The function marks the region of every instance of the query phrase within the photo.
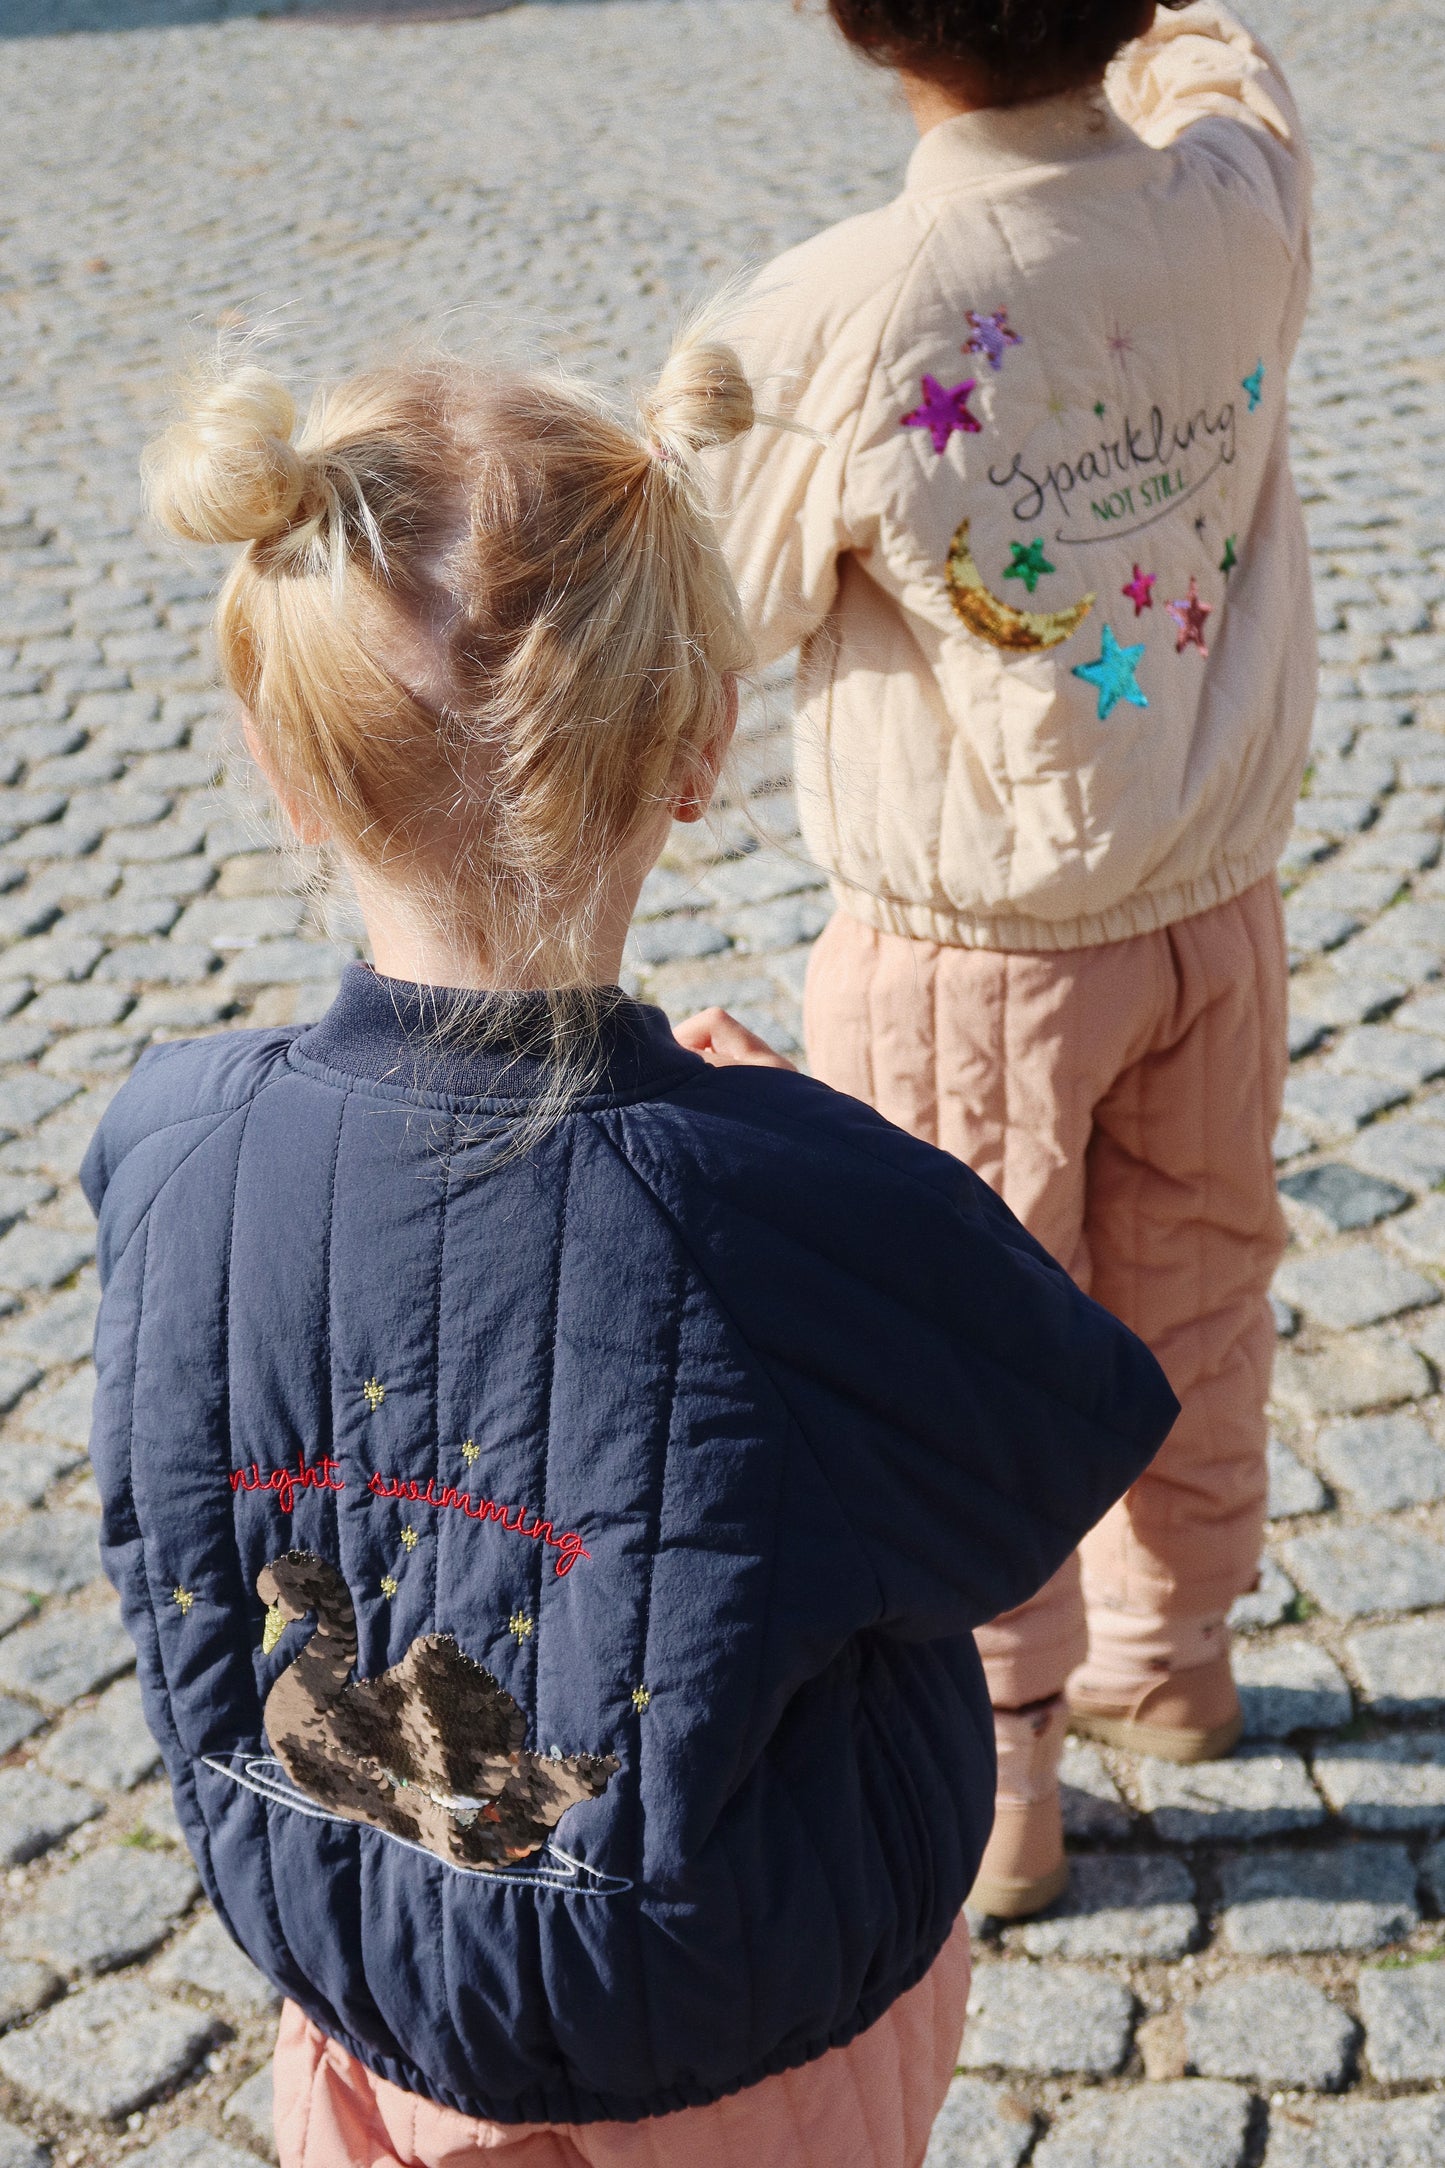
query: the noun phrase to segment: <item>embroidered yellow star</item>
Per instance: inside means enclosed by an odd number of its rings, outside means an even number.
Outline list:
[[[195,1593],[178,1584],[172,1592],[172,1600],[184,1617],[189,1614],[196,1600]]]
[[[366,1381],[362,1389],[369,1406],[370,1411],[375,1413],[385,1399],[385,1388],[375,1376]]]
[[[461,1453],[468,1466],[472,1465],[480,1456],[480,1449],[473,1439],[469,1438],[461,1445]]]
[[[389,1600],[395,1597],[399,1590],[399,1583],[394,1576],[387,1574],[382,1579],[380,1585],[383,1595]]]
[[[401,1541],[405,1549],[409,1552],[415,1549],[419,1540],[417,1532],[414,1528],[408,1526],[403,1529],[401,1535]]]
[[[652,1697],[649,1689],[644,1685],[640,1685],[633,1690],[631,1699],[635,1711],[640,1714],[648,1708]]]
[[[531,1617],[518,1610],[512,1616],[509,1622],[509,1630],[520,1645],[532,1635],[534,1622]]]
[[[1067,411],[1067,403],[1059,394],[1054,394],[1047,400],[1047,407],[1051,416],[1056,419],[1061,419]]]

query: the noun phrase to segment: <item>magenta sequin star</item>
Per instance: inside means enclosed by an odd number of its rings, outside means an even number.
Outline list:
[[[1023,338],[1008,325],[1006,308],[987,313],[965,312],[972,331],[962,350],[966,353],[985,355],[992,370],[997,373],[1001,368],[1006,347],[1023,345]]]
[[[1154,607],[1152,591],[1158,575],[1143,572],[1137,561],[1133,566],[1133,576],[1130,582],[1125,584],[1122,590],[1123,595],[1134,602],[1136,619],[1145,609]]]
[[[968,408],[968,399],[977,387],[977,379],[970,379],[952,387],[945,387],[929,374],[922,377],[923,398],[919,406],[902,418],[901,427],[926,428],[930,431],[935,452],[944,454],[954,432],[981,433],[983,425]]]
[[[1187,597],[1169,602],[1165,607],[1178,629],[1179,636],[1176,642],[1176,652],[1181,654],[1191,645],[1197,647],[1202,655],[1207,656],[1209,651],[1204,638],[1205,624],[1214,607],[1202,602],[1199,597],[1196,578],[1191,575]]]

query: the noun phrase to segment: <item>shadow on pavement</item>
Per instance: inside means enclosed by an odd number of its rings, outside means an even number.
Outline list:
[[[335,24],[388,23],[464,20],[500,12],[519,4],[519,0],[0,0],[0,39],[33,38],[83,32],[109,32],[260,19],[327,22]]]

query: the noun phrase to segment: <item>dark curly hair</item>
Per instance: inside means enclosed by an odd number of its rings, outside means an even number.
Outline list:
[[[879,64],[1005,104],[1058,93],[1096,81],[1123,45],[1143,31],[1152,15],[1153,0],[828,0],[829,12],[847,41]],[[1188,0],[1163,0],[1164,6],[1181,7]]]

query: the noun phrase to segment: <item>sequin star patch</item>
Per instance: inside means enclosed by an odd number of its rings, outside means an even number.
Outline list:
[[[1176,652],[1181,654],[1190,646],[1197,647],[1202,656],[1207,656],[1209,651],[1204,637],[1206,622],[1214,606],[1202,602],[1199,596],[1196,577],[1191,576],[1187,596],[1166,604],[1166,610],[1178,629]]]
[[[1098,720],[1106,720],[1121,700],[1142,708],[1150,704],[1137,682],[1136,673],[1145,652],[1145,642],[1127,646],[1119,643],[1111,627],[1105,625],[1102,631],[1101,655],[1093,662],[1075,666],[1072,674],[1094,686],[1098,693]]]
[[[902,418],[901,427],[928,429],[936,454],[945,453],[954,432],[980,434],[983,426],[968,406],[969,396],[977,389],[977,379],[969,379],[951,387],[945,387],[929,374],[922,377],[923,396],[919,406]]]
[[[1009,326],[1006,308],[986,313],[967,311],[967,320],[971,328],[970,336],[962,349],[965,353],[985,355],[993,372],[1001,370],[1005,349],[1023,345],[1023,338]]]
[[[1144,572],[1137,562],[1133,566],[1133,575],[1131,581],[1122,587],[1122,594],[1134,603],[1136,619],[1146,609],[1153,609],[1153,588],[1157,580],[1157,575]]]
[[[1254,413],[1261,403],[1265,366],[1261,358],[1252,372],[1241,380],[1241,387],[1248,396],[1248,412]]]
[[[1042,537],[1026,545],[1016,542],[1011,544],[1012,560],[1002,577],[1020,579],[1025,585],[1029,594],[1033,595],[1042,576],[1055,572],[1056,567],[1045,558]]]

